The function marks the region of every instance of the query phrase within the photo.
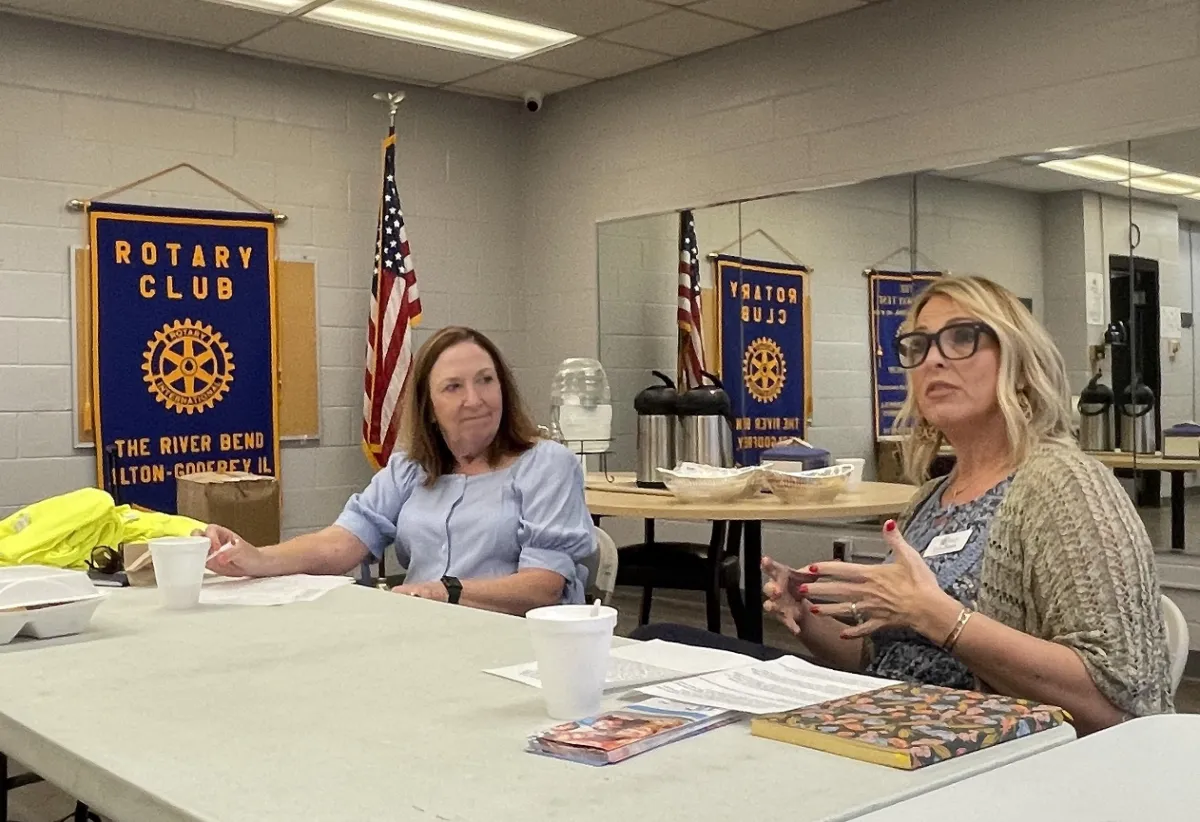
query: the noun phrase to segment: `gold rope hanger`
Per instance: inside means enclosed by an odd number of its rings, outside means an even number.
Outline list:
[[[67,208],[72,211],[86,211],[90,209],[93,202],[106,200],[111,197],[125,192],[181,169],[189,170],[204,178],[240,201],[251,206],[260,212],[271,213],[276,224],[281,224],[287,221],[287,215],[265,206],[212,175],[189,163],[183,162],[97,195],[88,200],[72,199],[67,202]]]
[[[807,267],[783,245],[764,230],[760,228],[747,233],[739,238],[714,252],[707,255],[710,259],[720,255],[750,238],[759,235],[766,239],[769,243],[796,265],[807,270]]]
[[[938,263],[919,251],[914,252],[908,245],[897,248],[879,260],[866,267],[863,272],[864,276],[880,271],[879,267],[901,254],[907,254],[909,258],[909,273],[915,273],[916,264],[921,263],[928,265],[931,272],[940,272],[946,275],[950,275],[950,271],[941,267]],[[884,271],[879,273],[888,273]]]

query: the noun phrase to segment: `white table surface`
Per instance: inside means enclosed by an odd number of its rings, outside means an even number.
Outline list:
[[[1136,820],[1163,822],[1200,819],[1200,715],[1175,714],[1136,719],[1092,735],[862,817],[858,822],[926,822],[951,819],[965,822],[1121,822]]]
[[[482,673],[483,669],[529,661],[533,656],[524,620],[354,586],[334,591],[316,602],[278,607],[206,607],[184,613],[158,610],[155,590],[116,590],[97,612],[92,632],[77,638],[0,647],[0,749],[116,822],[222,822],[392,820],[518,822],[551,818],[643,819],[649,814],[700,822],[779,812],[783,801],[788,822],[847,819],[1069,741],[1074,733],[1066,727],[912,773],[752,737],[745,722],[684,740],[616,765],[597,768],[524,753],[525,737],[548,726],[539,690]]]

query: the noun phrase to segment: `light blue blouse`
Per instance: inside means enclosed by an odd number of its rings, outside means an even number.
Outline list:
[[[351,497],[335,523],[358,537],[377,560],[394,541],[398,559],[407,569],[406,582],[417,583],[438,580],[446,574],[462,579],[506,577],[524,568],[544,568],[565,577],[563,603],[583,603],[588,573],[582,562],[595,551],[592,522],[585,503],[584,476],[577,456],[560,444],[542,439],[505,469],[473,476],[445,475],[431,487],[424,486],[425,471],[405,454],[397,451],[364,491]]]

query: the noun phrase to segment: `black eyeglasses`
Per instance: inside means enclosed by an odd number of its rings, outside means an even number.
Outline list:
[[[900,367],[910,369],[920,366],[926,359],[931,348],[935,343],[943,358],[950,360],[961,360],[969,358],[977,352],[981,335],[986,334],[997,340],[995,331],[984,322],[954,322],[935,332],[913,331],[897,336],[897,349]]]

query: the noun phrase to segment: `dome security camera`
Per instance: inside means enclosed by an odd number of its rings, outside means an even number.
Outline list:
[[[525,109],[531,113],[538,113],[543,107],[544,96],[541,92],[533,91],[525,91],[522,96]]]

